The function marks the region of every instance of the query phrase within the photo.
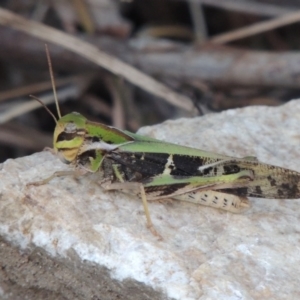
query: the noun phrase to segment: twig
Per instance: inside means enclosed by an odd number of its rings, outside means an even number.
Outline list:
[[[253,87],[299,88],[300,84],[299,68],[300,62],[300,54],[296,51],[284,51],[276,52],[247,50],[218,45],[207,45],[200,48],[187,47],[171,41],[169,51],[152,50],[148,52],[139,48],[134,50],[125,43],[114,39],[106,40],[95,38],[91,42],[108,52],[110,52],[129,63],[139,67],[139,69],[150,74],[160,74],[161,78],[170,82],[177,81],[181,82],[200,81],[215,87],[225,86],[229,89],[233,86]],[[28,56],[32,55],[34,59],[30,65],[37,67],[45,66],[45,60],[44,45],[38,40],[19,31],[6,30],[0,27],[0,38],[1,42],[0,55],[2,59],[13,60],[18,64],[28,68]],[[74,72],[91,70],[95,71],[96,65],[70,51],[54,45],[51,49],[52,62],[55,70],[64,70],[63,66],[68,65]],[[101,77],[107,75],[105,70],[99,69]],[[131,44],[137,41],[131,39]],[[13,50],[18,48],[18,54]]]
[[[228,32],[227,33],[218,35],[210,39],[211,42],[221,44],[227,43],[232,41],[235,40],[247,37],[267,31],[280,27],[295,23],[300,21],[300,11],[299,11],[295,13],[291,13],[281,17],[267,21],[260,22],[242,29],[235,30]]]
[[[188,111],[193,111],[194,105],[190,99],[173,91],[164,85],[127,64],[101,51],[94,46],[75,37],[45,25],[32,21],[27,20],[15,14],[0,8],[0,24],[25,32],[42,40],[56,44],[66,48],[80,55],[119,76],[123,77],[137,86],[155,95],[164,99],[170,103]]]

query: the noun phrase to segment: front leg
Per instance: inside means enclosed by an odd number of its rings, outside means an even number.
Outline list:
[[[87,173],[87,171],[81,168],[75,168],[77,169],[62,171],[57,171],[55,172],[50,176],[49,177],[39,181],[31,182],[26,184],[26,186],[35,185],[35,186],[44,185],[48,183],[53,179],[57,177],[61,177],[73,175],[73,176],[78,177],[83,175]]]

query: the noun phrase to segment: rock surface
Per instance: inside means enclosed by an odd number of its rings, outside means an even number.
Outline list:
[[[9,160],[2,164],[0,174],[0,298],[13,299],[69,299],[267,299],[300,299],[300,279],[300,200],[281,200],[251,199],[252,208],[243,214],[238,215],[178,201],[150,203],[150,212],[156,228],[164,239],[160,241],[152,235],[146,227],[142,204],[138,197],[117,192],[105,192],[97,183],[97,176],[90,175],[79,178],[67,177],[54,179],[46,185],[26,187],[26,183],[37,181],[67,167],[48,151],[15,160]],[[300,101],[292,101],[282,107],[251,107],[223,112],[193,119],[182,119],[142,129],[140,133],[171,142],[238,157],[254,155],[261,161],[300,171]]]

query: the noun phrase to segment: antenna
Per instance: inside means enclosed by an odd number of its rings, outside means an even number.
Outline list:
[[[45,104],[38,98],[33,95],[30,95],[28,96],[34,99],[40,103],[47,111],[53,118],[56,124],[57,124],[58,121],[56,117],[55,116]]]
[[[61,114],[58,101],[55,85],[55,82],[53,72],[51,60],[48,47],[46,43],[45,46],[45,47],[47,58],[49,69],[51,80],[53,92],[55,100],[56,105],[57,113],[59,117],[60,118],[61,118]],[[57,121],[55,117],[56,122],[57,124]],[[51,114],[53,115],[52,112]],[[43,106],[45,106],[44,104]]]

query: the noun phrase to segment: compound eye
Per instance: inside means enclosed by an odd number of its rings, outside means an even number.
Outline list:
[[[67,133],[75,133],[77,130],[76,124],[69,122],[71,123],[67,123],[65,126],[64,132],[65,131]]]

